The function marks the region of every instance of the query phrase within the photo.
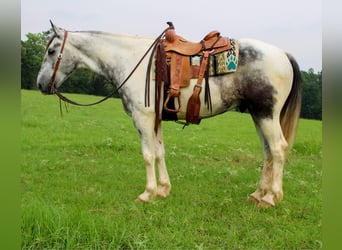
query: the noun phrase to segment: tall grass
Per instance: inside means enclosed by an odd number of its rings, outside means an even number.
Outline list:
[[[134,204],[134,198],[144,190],[145,174],[139,139],[130,119],[124,112],[120,100],[113,99],[94,107],[69,107],[62,118],[59,112],[59,105],[56,97],[42,95],[35,91],[22,91],[22,154],[21,159],[22,207],[22,249],[320,249],[322,245],[321,225],[322,215],[322,154],[321,121],[300,120],[296,143],[286,163],[284,174],[284,200],[280,205],[272,209],[261,210],[246,201],[247,195],[255,190],[259,179],[262,163],[261,147],[252,121],[249,115],[232,112],[202,121],[200,126],[191,126],[184,129],[173,122],[163,123],[166,148],[166,160],[172,184],[171,196],[165,200],[158,200],[145,204]],[[82,102],[90,102],[98,98],[82,95],[69,95]]]

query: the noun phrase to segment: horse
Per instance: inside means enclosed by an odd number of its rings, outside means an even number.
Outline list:
[[[258,40],[245,38],[236,40],[239,45],[239,63],[235,73],[209,77],[212,102],[212,109],[210,113],[204,105],[200,108],[200,118],[209,118],[227,111],[239,109],[246,110],[250,113],[261,142],[264,161],[259,182],[255,191],[248,196],[247,200],[255,203],[257,207],[275,207],[283,198],[283,170],[286,157],[295,139],[300,112],[301,102],[301,79],[299,66],[292,55],[274,46]],[[87,67],[92,71],[103,76],[117,86],[125,112],[131,117],[141,140],[142,152],[146,170],[146,181],[145,190],[137,197],[136,202],[148,202],[158,198],[165,198],[170,195],[171,187],[169,175],[166,167],[162,128],[161,121],[155,129],[156,114],[154,101],[156,91],[155,87],[150,89],[151,106],[145,106],[145,85],[146,69],[149,62],[148,58],[141,58],[144,53],[150,55],[157,52],[152,50],[145,52],[155,39],[138,35],[121,34],[98,31],[68,31],[55,25],[51,21],[52,35],[48,43],[37,79],[37,86],[43,94],[55,94],[62,83],[76,68]],[[185,104],[193,92],[196,81],[192,79],[189,87],[183,88],[179,101]],[[186,107],[182,106],[177,114],[178,120],[184,120],[186,115]],[[204,97],[202,92],[200,96],[203,102]],[[158,182],[156,172],[155,165],[158,171]],[[118,86],[125,80],[125,84]],[[137,65],[140,58],[141,63]],[[131,71],[135,67],[135,72]]]

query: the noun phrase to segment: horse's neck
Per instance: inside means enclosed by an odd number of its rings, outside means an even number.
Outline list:
[[[89,68],[93,71],[106,77],[107,79],[119,81],[123,78],[128,75],[148,47],[152,43],[152,39],[136,36],[116,34],[97,32],[74,32],[70,41],[74,47],[78,49],[80,53],[80,63]]]

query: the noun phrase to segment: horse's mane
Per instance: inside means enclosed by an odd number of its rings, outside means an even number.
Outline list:
[[[85,33],[97,35],[108,36],[124,37],[128,37],[133,38],[153,39],[154,38],[146,36],[130,34],[122,33],[109,32],[101,31],[87,30],[89,31],[83,30],[81,31],[73,31],[71,32],[78,33]]]

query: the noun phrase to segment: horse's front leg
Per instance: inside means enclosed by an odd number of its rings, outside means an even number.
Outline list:
[[[155,144],[156,148],[156,161],[158,168],[159,177],[157,193],[158,197],[162,198],[166,198],[170,193],[171,189],[171,185],[165,161],[165,152],[163,140],[163,135],[162,133],[161,122],[158,127]]]
[[[141,141],[142,147],[142,152],[144,160],[146,172],[146,182],[145,191],[137,197],[136,202],[147,202],[152,200],[156,197],[157,193],[157,186],[155,168],[156,152],[155,148],[155,144],[156,138],[154,130],[154,119],[153,114],[144,114],[140,112],[132,114],[134,124],[139,133]]]

